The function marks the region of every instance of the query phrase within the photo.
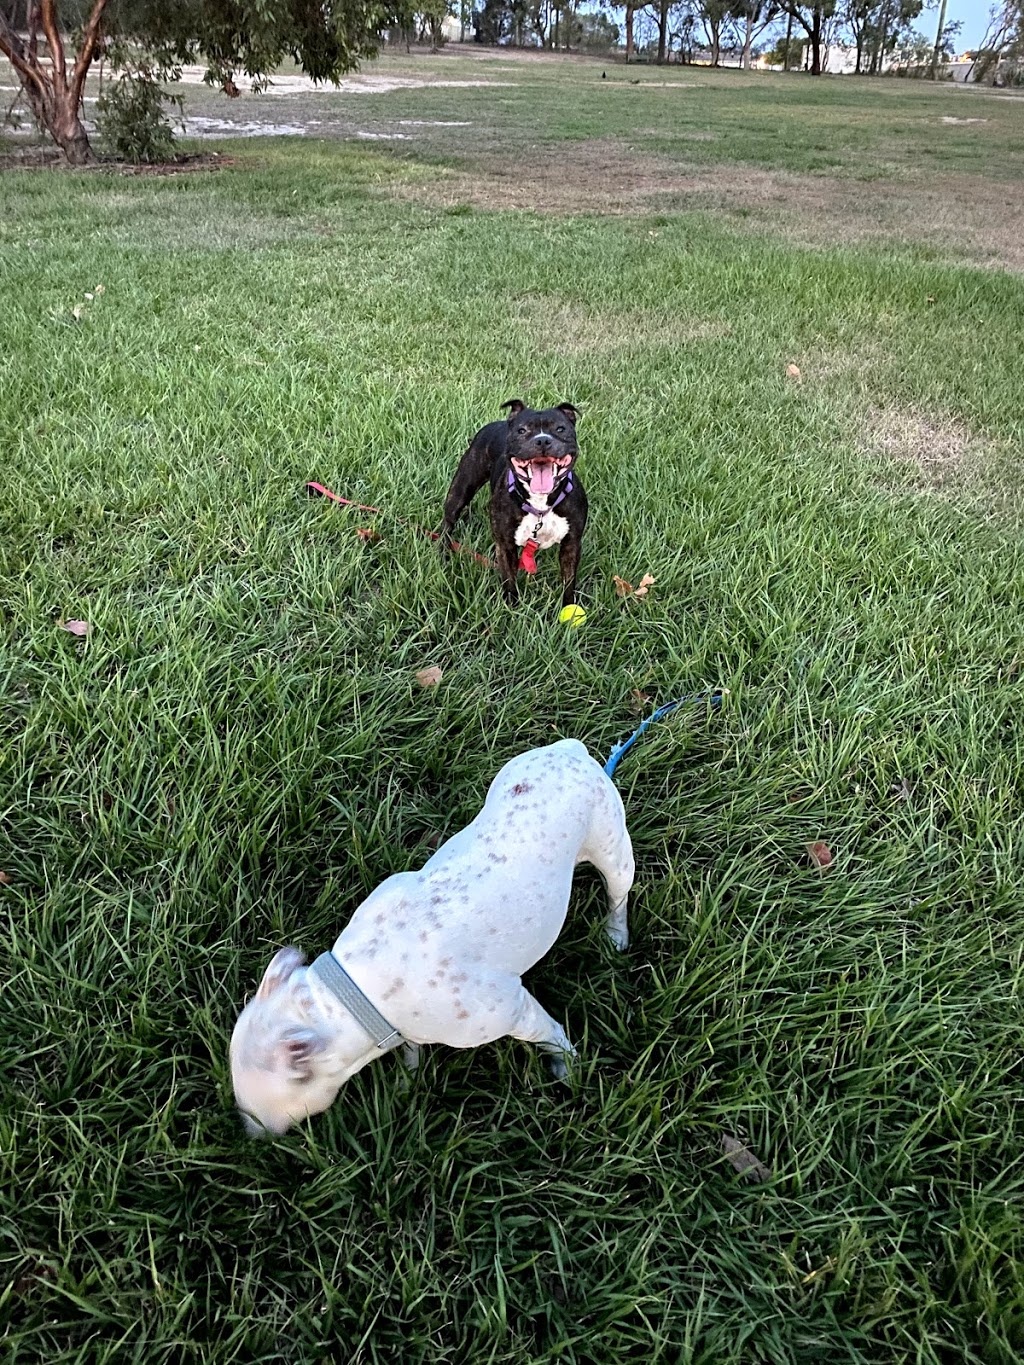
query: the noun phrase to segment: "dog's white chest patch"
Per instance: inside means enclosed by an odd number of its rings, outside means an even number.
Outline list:
[[[569,528],[567,520],[549,509],[540,517],[529,513],[524,516],[515,534],[515,544],[521,548],[529,540],[534,540],[540,549],[545,549],[561,542],[567,534]]]

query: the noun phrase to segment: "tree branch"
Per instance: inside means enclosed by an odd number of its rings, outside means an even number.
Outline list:
[[[6,56],[26,88],[26,93],[31,100],[32,96],[27,87],[32,86],[38,98],[42,99],[47,97],[48,93],[46,80],[37,62],[33,62],[28,54],[20,37],[11,27],[5,15],[0,12],[0,51]]]
[[[94,0],[93,8],[85,25],[72,76],[72,91],[76,105],[80,102],[85,80],[99,40],[102,20],[108,0]]]
[[[58,27],[55,0],[41,0],[40,9],[42,25],[49,49],[54,78],[54,84],[66,89],[66,71],[64,50]]]
[[[807,22],[801,13],[799,4],[795,3],[791,3],[782,5],[782,12],[789,15],[797,21],[805,31],[809,37],[813,37],[813,29]]]

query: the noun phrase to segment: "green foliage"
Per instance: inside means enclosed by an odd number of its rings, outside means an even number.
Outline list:
[[[97,122],[102,139],[109,150],[119,159],[136,163],[156,163],[170,160],[174,153],[175,141],[172,123],[165,115],[165,105],[181,105],[181,98],[167,93],[148,71],[126,71],[112,82],[107,83],[97,101]]]
[[[804,44],[802,39],[792,38],[787,42],[784,36],[779,38],[772,48],[765,53],[765,57],[770,64],[788,68],[790,70],[797,70],[802,58]]]
[[[393,5],[375,0],[291,0],[290,4],[273,0],[159,0],[112,0],[107,30],[138,41],[157,54],[164,63],[206,61],[211,83],[218,85],[237,71],[253,77],[266,77],[288,56],[316,81],[332,81],[354,66],[359,59],[376,51],[380,33],[405,15],[401,4]]]
[[[605,53],[616,47],[619,41],[619,28],[602,12],[580,13],[574,22],[573,29],[572,46],[586,52]]]

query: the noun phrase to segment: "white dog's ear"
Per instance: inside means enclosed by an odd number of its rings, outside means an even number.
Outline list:
[[[257,991],[257,998],[267,999],[287,981],[296,970],[305,963],[305,955],[298,949],[290,945],[278,951],[267,969]]]
[[[326,1045],[323,1037],[312,1028],[296,1027],[289,1030],[283,1034],[276,1049],[278,1068],[283,1071],[292,1079],[302,1081],[312,1080],[314,1073],[313,1060],[316,1055],[324,1051]]]

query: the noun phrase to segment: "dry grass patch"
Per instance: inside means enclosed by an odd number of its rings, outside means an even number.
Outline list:
[[[430,184],[394,186],[392,191],[399,197],[447,207],[466,204],[485,210],[521,210],[562,214],[588,213],[613,214],[649,212],[656,196],[701,191],[707,177],[691,174],[668,158],[636,150],[617,138],[606,138],[536,150],[531,157],[529,175],[524,175],[520,162],[510,162],[506,156],[478,157],[460,169],[439,168]]]
[[[962,420],[953,416],[928,413],[915,407],[871,406],[865,414],[862,441],[867,451],[910,468],[919,486],[938,491],[969,481],[988,465],[990,452],[988,444],[970,430]]]
[[[744,216],[746,227],[780,233],[795,244],[817,247],[882,240],[903,245],[926,245],[975,262],[1024,272],[1024,184],[991,181],[977,174],[870,180],[765,170],[742,163],[697,169],[664,155],[638,150],[622,139],[606,138],[533,151],[529,175],[503,155],[479,155],[457,168],[436,168],[428,183],[395,185],[388,191],[401,198],[447,207],[469,205],[484,210],[515,210],[562,214],[634,214],[699,208]]]
[[[1019,532],[1024,518],[1024,504],[1017,475],[1022,451],[973,431],[960,417],[891,404],[867,408],[863,421],[861,447],[868,456],[885,462],[892,477],[883,479],[890,487],[894,481],[923,495],[943,497],[969,507],[976,514]]]
[[[815,247],[883,240],[904,245],[928,245],[952,256],[964,256],[977,263],[1024,272],[1024,238],[1019,225],[1024,219],[1024,186],[1015,182],[997,182],[970,175],[931,176],[917,180],[865,180],[769,171],[745,166],[727,169],[699,188],[719,210],[754,212],[753,225],[780,231],[793,243]]]
[[[514,328],[535,350],[563,355],[601,354],[655,346],[680,346],[729,336],[732,329],[722,320],[699,317],[680,317],[652,318],[649,313],[631,310],[614,312],[596,311],[580,303],[544,295],[529,295],[516,301],[512,322]]]

